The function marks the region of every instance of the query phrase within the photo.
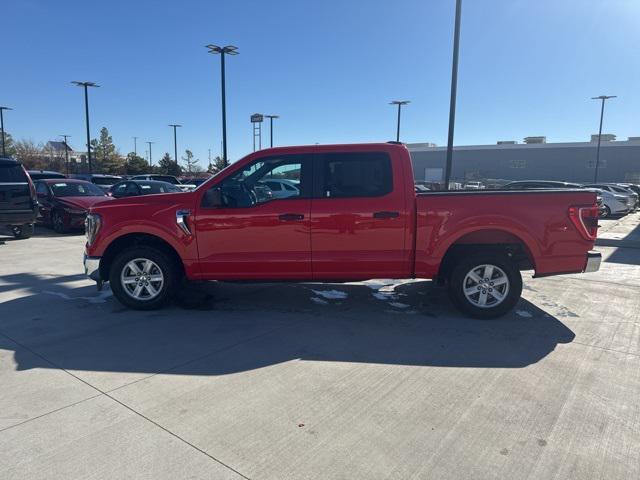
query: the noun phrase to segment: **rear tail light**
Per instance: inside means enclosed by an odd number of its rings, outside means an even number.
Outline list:
[[[579,232],[587,240],[592,241],[596,240],[598,227],[598,206],[571,206],[569,209],[569,217]]]

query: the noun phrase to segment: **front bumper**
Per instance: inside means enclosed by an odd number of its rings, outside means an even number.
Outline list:
[[[601,261],[601,253],[599,252],[591,251],[587,253],[586,265],[585,266],[584,273],[590,273],[598,271],[600,267]]]
[[[97,282],[102,282],[100,275],[100,269],[99,271],[101,257],[90,257],[85,254],[83,256],[84,271],[87,276],[93,280]]]

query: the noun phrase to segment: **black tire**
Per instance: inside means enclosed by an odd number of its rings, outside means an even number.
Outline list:
[[[23,225],[16,225],[11,228],[14,238],[19,239],[27,239],[31,237],[34,233],[34,224],[25,224]]]
[[[603,212],[600,217],[602,218],[606,218],[611,216],[611,211],[609,207],[605,205],[603,211]]]
[[[54,231],[61,234],[67,233],[68,229],[64,226],[64,217],[59,211],[55,210],[51,214],[51,226]]]
[[[499,252],[485,251],[479,250],[467,255],[458,261],[452,269],[448,281],[448,293],[454,305],[464,313],[475,318],[484,319],[490,319],[502,316],[512,310],[519,300],[522,290],[522,278],[519,270],[515,263],[505,254]],[[493,276],[487,280],[481,278],[482,283],[478,283],[472,278],[467,276],[473,273],[477,277],[480,272],[489,272],[480,266],[493,266]],[[502,294],[502,300],[497,299],[496,294]],[[481,295],[484,299],[485,307],[480,306],[482,301]],[[466,295],[465,290],[474,292]],[[500,286],[494,286],[497,282],[501,282]],[[474,293],[477,288],[478,294]],[[502,281],[506,276],[506,281]]]
[[[125,306],[138,310],[149,310],[158,309],[168,301],[172,295],[178,282],[178,277],[176,265],[169,256],[162,251],[156,248],[148,246],[137,246],[125,250],[118,254],[111,264],[109,275],[109,280],[111,289],[117,300]],[[129,263],[138,259],[149,260],[153,262],[163,276],[163,281],[161,285],[158,289],[157,295],[150,299],[134,298],[132,294],[128,293],[125,286],[121,281],[121,276],[126,268]]]

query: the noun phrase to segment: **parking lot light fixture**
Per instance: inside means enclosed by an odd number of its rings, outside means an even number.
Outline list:
[[[264,117],[268,118],[270,123],[270,148],[273,148],[273,120],[276,119],[281,118],[277,115],[264,115]]]
[[[149,166],[151,169],[152,165],[152,144],[156,142],[150,141],[145,142],[148,144],[149,148],[148,152],[149,154]]]
[[[450,98],[449,119],[447,143],[444,185],[444,190],[449,190],[449,185],[451,177],[455,120],[457,88],[459,49],[460,37],[462,0],[456,0],[456,4],[454,26],[454,37],[452,61],[452,68]]]
[[[174,155],[176,166],[178,165],[177,148],[177,134],[176,132],[177,128],[182,127],[182,125],[178,124],[171,124],[167,126],[169,126],[173,128],[174,138]]]
[[[12,108],[4,106],[0,106],[0,129],[2,132],[1,139],[2,137],[2,157],[6,156],[5,141],[5,131],[4,126],[3,111],[6,110],[13,110]]]
[[[225,55],[236,55],[239,53],[236,46],[230,45],[222,47],[210,44],[205,46],[209,51],[210,54],[220,54],[221,58],[221,86],[222,108],[222,118],[223,140],[223,158],[224,166],[228,166],[227,148],[226,125],[226,100],[225,77]]]
[[[598,179],[599,162],[600,152],[601,140],[603,121],[604,108],[606,100],[616,98],[616,96],[601,95],[596,97],[592,97],[592,99],[597,100],[601,100],[601,107],[599,129],[597,144],[596,157],[594,179],[594,183],[597,183]]]
[[[400,100],[395,100],[388,103],[391,105],[397,105],[398,109],[397,110],[397,129],[396,142],[400,142],[400,133],[401,111],[401,107],[410,103],[410,101],[406,100],[398,101]]]
[[[88,163],[89,173],[92,173],[91,148],[90,141],[89,107],[88,104],[88,87],[100,87],[96,83],[84,81],[85,82],[77,81],[72,81],[71,83],[77,86],[84,88],[85,108],[86,131],[87,153],[87,159]]]

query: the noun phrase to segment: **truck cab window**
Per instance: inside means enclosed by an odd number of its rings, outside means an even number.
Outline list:
[[[302,198],[310,196],[307,192],[307,171],[311,166],[311,155],[288,156],[264,158],[254,162],[212,187],[220,189],[222,204],[225,208],[245,208],[250,207],[273,200]],[[206,207],[209,196],[205,194],[203,198],[203,206]]]
[[[390,158],[386,153],[378,152],[362,152],[360,153],[340,153],[323,155],[322,167],[323,173],[323,186],[321,196],[325,198],[370,197],[376,197],[385,195],[391,192],[393,188],[392,172]]]

